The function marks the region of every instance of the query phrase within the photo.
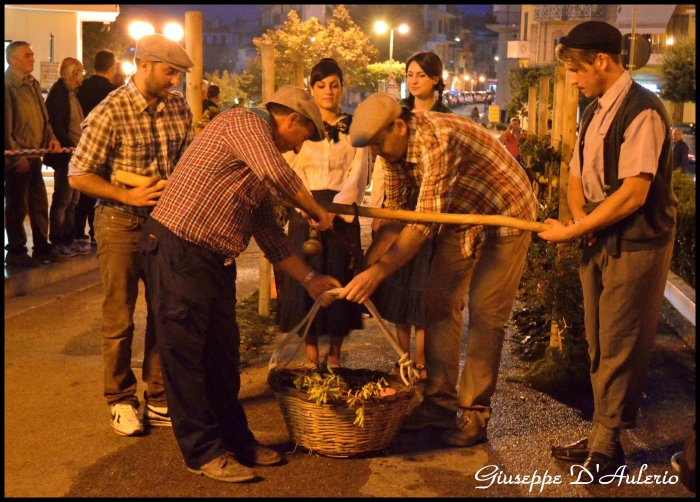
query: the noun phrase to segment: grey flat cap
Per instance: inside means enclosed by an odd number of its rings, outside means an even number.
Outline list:
[[[286,85],[278,89],[269,100],[263,104],[276,103],[287,107],[309,119],[314,123],[317,129],[317,134],[310,141],[319,141],[325,139],[326,135],[320,110],[318,106],[310,95],[302,89],[291,85]]]
[[[162,62],[167,64],[178,71],[186,72],[190,72],[189,68],[193,67],[194,65],[183,47],[176,42],[160,34],[150,34],[144,36],[138,40],[135,52],[135,59],[141,59],[153,62]]]
[[[381,91],[370,96],[361,103],[357,108],[354,114],[349,133],[351,143],[353,147],[364,147],[368,145],[383,128],[389,125],[392,121],[400,116],[402,112],[402,108],[393,97]]]

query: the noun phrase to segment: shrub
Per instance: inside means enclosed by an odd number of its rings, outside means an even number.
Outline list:
[[[673,172],[673,190],[679,200],[677,208],[677,221],[676,236],[671,265],[671,270],[695,290],[695,276],[696,256],[695,252],[696,222],[695,202],[696,194],[696,183],[681,172]]]

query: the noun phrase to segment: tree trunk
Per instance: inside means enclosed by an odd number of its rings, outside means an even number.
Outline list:
[[[684,103],[672,103],[672,123],[675,124],[683,123],[683,113]]]

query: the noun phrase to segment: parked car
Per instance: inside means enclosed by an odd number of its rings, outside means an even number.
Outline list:
[[[487,99],[487,93],[484,91],[475,91],[474,96],[475,94],[475,103],[485,103]]]
[[[458,106],[457,105],[456,97],[448,92],[450,91],[445,91],[442,96],[443,104],[444,104],[450,108]]]
[[[451,99],[453,104],[449,105],[450,106],[460,106],[464,104],[464,103],[461,98],[461,96],[459,92],[455,90],[444,90],[443,95],[447,95],[451,97],[447,99]]]
[[[461,93],[463,96],[465,100],[465,104],[474,104],[475,102],[475,97],[473,92],[467,91],[462,91]]]

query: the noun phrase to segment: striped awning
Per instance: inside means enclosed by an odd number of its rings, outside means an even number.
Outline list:
[[[633,12],[636,7],[637,11],[637,18],[635,32],[641,34],[665,34],[668,23],[675,9],[676,5],[622,5],[618,6],[618,13],[616,23],[616,27],[624,34],[631,33],[632,29]]]

